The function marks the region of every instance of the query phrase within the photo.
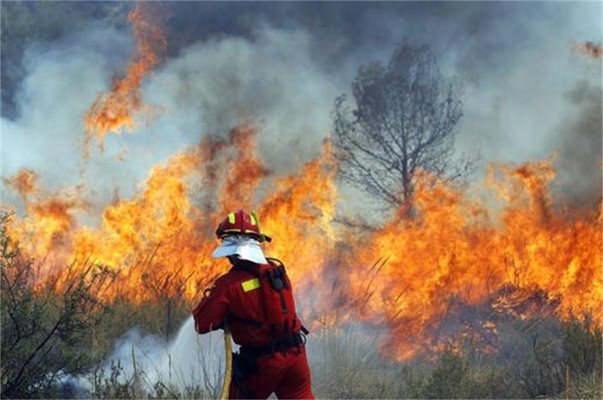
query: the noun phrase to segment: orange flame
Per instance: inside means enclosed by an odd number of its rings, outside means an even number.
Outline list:
[[[398,359],[407,359],[430,346],[430,333],[449,312],[450,300],[460,298],[465,304],[480,304],[508,285],[533,291],[542,290],[559,302],[557,313],[561,318],[589,314],[601,325],[603,298],[601,215],[594,212],[573,213],[569,210],[556,210],[551,206],[548,185],[554,174],[550,162],[538,162],[513,167],[491,168],[490,181],[505,204],[497,220],[489,217],[488,208],[478,202],[470,200],[460,192],[439,183],[432,187],[419,183],[415,203],[418,215],[415,219],[396,218],[372,235],[363,251],[354,254],[357,265],[365,265],[381,256],[389,256],[388,261],[373,279],[374,294],[367,302],[366,315],[385,315],[393,334],[388,346]],[[366,279],[363,269],[353,268],[351,282],[354,291],[360,292]],[[496,179],[495,172],[503,174]]]
[[[11,237],[18,238],[22,250],[29,256],[38,259],[39,263],[40,273],[45,276],[51,271],[54,263],[63,261],[63,258],[57,258],[60,253],[69,251],[72,231],[76,226],[76,219],[74,213],[79,210],[86,210],[88,206],[87,202],[81,198],[80,187],[73,188],[57,193],[50,193],[37,187],[38,175],[30,170],[22,169],[15,176],[3,179],[6,185],[11,187],[19,193],[25,210],[25,217],[16,224],[8,225],[8,233]],[[61,251],[55,252],[58,248]]]
[[[27,169],[22,169],[16,173],[15,176],[8,178],[3,178],[3,182],[9,187],[17,191],[19,194],[23,203],[26,204],[28,196],[38,193],[38,181],[39,177],[34,171]]]
[[[213,233],[216,223],[233,208],[259,209],[263,230],[275,238],[267,247],[267,253],[286,261],[305,320],[317,327],[356,318],[370,324],[389,327],[390,337],[384,345],[388,355],[399,361],[442,348],[449,338],[437,330],[443,321],[454,317],[454,303],[478,307],[487,303],[497,312],[528,318],[541,311],[542,303],[561,319],[590,316],[600,326],[603,321],[602,235],[600,210],[578,211],[554,207],[548,188],[555,175],[550,160],[515,166],[491,167],[482,192],[494,193],[497,199],[481,200],[422,173],[418,175],[413,213],[404,208],[374,231],[354,236],[345,226],[333,225],[338,197],[330,143],[325,143],[322,156],[306,163],[298,172],[287,176],[274,176],[257,155],[254,126],[243,126],[233,130],[227,138],[205,138],[201,143],[173,156],[166,164],[153,167],[139,195],[129,200],[117,200],[104,210],[99,228],[80,227],[72,214],[84,204],[63,194],[50,196],[39,189],[27,198],[25,218],[13,218],[8,231],[24,245],[27,255],[41,259],[52,253],[51,266],[40,272],[40,282],[75,261],[90,260],[116,270],[116,282],[103,293],[109,299],[124,297],[134,302],[153,300],[153,290],[166,289],[171,295],[181,295],[193,302],[200,291],[228,268],[227,262],[209,258],[217,243]],[[487,353],[495,351],[496,324],[484,319],[462,327],[461,336],[473,335]],[[24,174],[7,180],[15,187],[33,191],[35,179]]]
[[[132,130],[134,122],[133,114],[143,109],[141,98],[140,86],[143,79],[161,59],[165,53],[167,46],[167,41],[164,33],[160,26],[154,19],[148,8],[138,2],[136,6],[129,14],[128,19],[132,24],[136,44],[136,49],[131,62],[128,67],[126,76],[120,79],[115,78],[110,92],[102,94],[95,100],[85,117],[85,157],[89,156],[89,143],[95,135],[98,139],[101,152],[104,145],[104,138],[107,133],[119,134],[123,129]]]
[[[603,47],[599,44],[592,42],[588,41],[583,43],[574,42],[571,46],[573,51],[593,58],[603,58]]]

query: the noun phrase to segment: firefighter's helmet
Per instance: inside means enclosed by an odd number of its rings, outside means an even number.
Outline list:
[[[272,240],[269,237],[261,232],[259,226],[259,219],[256,213],[247,214],[243,209],[236,212],[230,213],[219,225],[216,231],[217,237],[222,240],[221,245],[213,252],[212,257],[215,258],[233,256],[260,264],[265,264],[268,262],[263,253],[260,242]]]
[[[266,241],[270,242],[271,238],[260,231],[259,219],[256,213],[252,211],[250,215],[243,210],[239,209],[238,211],[230,213],[225,219],[221,221],[216,231],[216,234],[219,239],[223,239],[228,236],[235,235],[246,235],[251,237],[260,242]]]

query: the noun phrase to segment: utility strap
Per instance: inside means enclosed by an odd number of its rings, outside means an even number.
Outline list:
[[[297,333],[288,337],[284,339],[275,341],[270,344],[263,346],[241,346],[240,350],[241,354],[245,353],[253,356],[258,357],[279,352],[291,347],[301,346],[305,344],[306,342],[305,336],[299,333]]]
[[[229,319],[230,320],[244,324],[254,326],[258,328],[262,327],[264,325],[263,322],[255,320],[248,319],[242,318],[231,313],[228,317]]]

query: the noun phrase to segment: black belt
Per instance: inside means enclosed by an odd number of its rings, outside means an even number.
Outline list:
[[[288,348],[305,345],[306,341],[305,335],[300,333],[296,333],[284,339],[275,341],[270,344],[262,346],[241,346],[240,351],[241,355],[249,355],[254,357],[258,357],[282,351]]]

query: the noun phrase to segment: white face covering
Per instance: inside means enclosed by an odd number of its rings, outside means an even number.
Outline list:
[[[232,235],[224,238],[221,245],[215,249],[212,255],[213,258],[219,258],[234,255],[238,255],[241,259],[250,261],[259,264],[267,264],[268,262],[265,257],[259,242],[257,240],[245,235]]]

